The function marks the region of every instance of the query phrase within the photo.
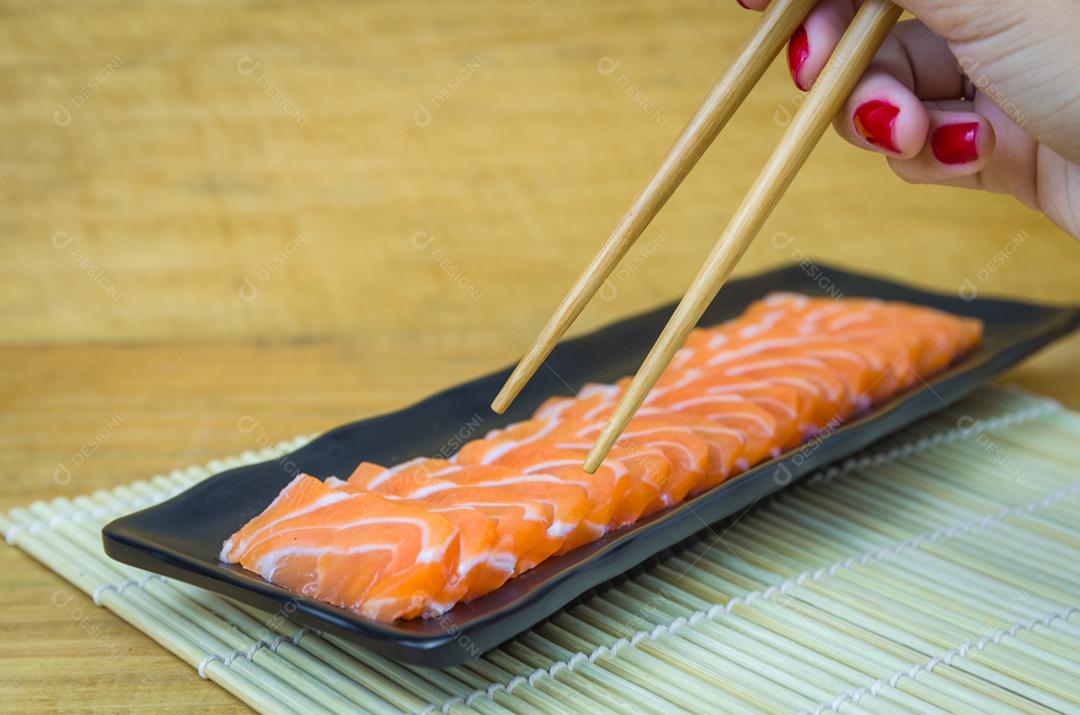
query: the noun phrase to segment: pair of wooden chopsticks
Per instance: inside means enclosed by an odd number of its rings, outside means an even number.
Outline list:
[[[617,406],[583,465],[586,472],[595,472],[715,296],[828,127],[902,12],[889,0],[865,0],[781,140],[698,273]],[[813,5],[816,0],[773,0],[730,68],[716,84],[666,156],[664,161],[523,357],[492,404],[494,411],[502,414],[542,364],[562,336],[723,128]]]

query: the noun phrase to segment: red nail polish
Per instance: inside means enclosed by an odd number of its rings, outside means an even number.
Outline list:
[[[744,0],[737,0],[738,4],[744,8],[749,9],[749,7]]]
[[[935,129],[931,138],[931,145],[934,156],[942,163],[948,165],[955,165],[973,162],[978,159],[977,141],[979,126],[979,122],[966,122],[941,126]]]
[[[788,62],[791,75],[797,87],[801,90],[808,89],[800,81],[799,76],[799,72],[805,62],[808,58],[810,53],[807,34],[805,29],[801,24],[793,34],[788,45]]]
[[[900,109],[892,103],[882,100],[870,100],[860,105],[854,112],[853,123],[856,132],[872,145],[893,152],[899,153],[894,137],[894,128]]]

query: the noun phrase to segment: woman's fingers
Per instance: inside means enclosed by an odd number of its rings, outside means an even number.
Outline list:
[[[898,23],[871,63],[869,70],[883,72],[893,76],[922,100],[939,100],[959,98],[963,95],[963,77],[956,58],[947,43],[919,20],[908,20]]]
[[[963,77],[956,59],[947,43],[918,20],[909,20],[898,23],[874,58],[869,69],[893,75],[923,100],[946,99],[960,97],[963,89]],[[795,84],[801,89],[812,87],[853,17],[852,5],[848,0],[822,0],[811,12],[804,24],[789,40],[789,67]]]
[[[1031,65],[1028,41],[1048,22],[1016,14],[1010,3],[929,3],[918,9],[914,0],[899,0],[903,6],[930,20],[937,31],[953,40],[953,48],[917,19],[898,24],[835,119],[836,130],[851,144],[885,154],[895,173],[909,182],[967,187],[1012,194],[1079,238],[1080,234],[1080,134],[1068,131],[1068,119],[1080,105],[1070,91],[1061,92],[1062,71],[1052,63]],[[812,86],[848,25],[859,2],[852,0],[820,0],[789,42],[788,60],[793,80],[801,89]],[[1036,38],[1048,56],[1069,56],[1067,51],[1053,45],[1071,41],[1076,33],[1051,31],[1047,40]],[[746,9],[763,10],[770,0],[738,0]],[[1009,43],[998,42],[998,54],[982,39],[1011,37]],[[1026,58],[1020,73],[1006,68],[1018,57]],[[972,79],[966,90],[976,89],[974,99],[965,99],[965,71]],[[1054,23],[1072,23],[1078,19],[1068,15],[1051,17]],[[1051,102],[1040,94],[1055,86],[1059,89]],[[953,16],[968,18],[958,26]],[[1030,76],[1042,77],[1043,81],[1028,81]],[[999,57],[1001,47],[1010,51]]]
[[[910,89],[889,73],[876,68],[868,71],[861,80],[834,121],[835,128],[844,139],[858,147],[880,152],[887,156],[908,159],[920,153],[926,141],[930,120],[924,104]]]
[[[892,74],[923,100],[947,99],[961,96],[963,76],[956,59],[946,41],[917,20],[899,22],[871,64],[871,69]],[[800,89],[807,90],[813,85],[854,16],[856,4],[849,0],[820,0],[789,40],[787,55],[789,70],[794,82]],[[754,10],[763,10],[768,4],[768,0],[738,0],[743,7]]]
[[[977,93],[972,104],[974,111],[989,122],[995,134],[995,150],[990,164],[982,173],[982,186],[990,191],[1012,194],[1033,209],[1039,205],[1038,186],[1047,186],[1044,176],[1040,182],[1039,171],[1047,168],[1039,158],[1039,146],[1035,139],[1012,117],[982,93]]]
[[[889,163],[897,175],[910,183],[937,183],[976,188],[988,188],[981,173],[993,160],[996,141],[994,127],[987,118],[975,111],[972,102],[955,103],[962,109],[926,108],[929,123],[926,140],[921,150],[911,158],[890,159]]]
[[[804,91],[810,88],[824,67],[844,31],[854,16],[854,12],[851,0],[820,0],[793,34],[789,41],[787,55],[789,71],[796,86]]]
[[[912,158],[921,151],[927,137],[929,119],[922,101],[960,97],[963,90],[962,78],[947,44],[916,20],[900,23],[881,49],[837,116],[835,126],[842,137],[856,146],[881,152],[891,157]]]
[[[851,0],[820,0],[790,38],[787,50],[787,59],[790,73],[797,87],[805,91],[811,86],[823,68],[845,29],[855,14]],[[763,10],[768,4],[768,0],[737,0],[746,9]]]
[[[984,177],[979,175],[993,156],[997,133],[993,124],[969,101],[942,102],[963,96],[963,76],[947,43],[918,20],[899,22],[853,91],[834,123],[838,131],[849,143],[887,155],[896,173],[906,180],[918,183],[955,183],[981,187]],[[788,49],[789,69],[796,85],[804,89],[812,86],[850,23],[855,11],[851,0],[820,0],[791,38]],[[768,5],[768,0],[738,0],[744,7],[759,10]],[[1018,186],[1000,188],[1016,194]]]

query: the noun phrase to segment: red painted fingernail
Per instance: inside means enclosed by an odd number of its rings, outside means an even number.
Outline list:
[[[744,8],[749,9],[749,7],[744,0],[737,0],[738,4]]]
[[[788,45],[788,62],[791,75],[797,87],[801,90],[805,90],[808,88],[800,82],[799,75],[800,70],[808,58],[810,53],[807,34],[805,29],[801,24],[793,34]]]
[[[977,141],[979,126],[979,122],[967,122],[940,126],[935,129],[931,138],[931,145],[934,156],[943,164],[954,165],[973,162],[978,159]]]
[[[892,103],[882,100],[870,100],[860,105],[854,112],[853,122],[856,132],[872,145],[893,152],[899,153],[894,137],[894,128],[900,109]]]

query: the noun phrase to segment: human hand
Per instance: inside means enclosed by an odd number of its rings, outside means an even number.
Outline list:
[[[1004,0],[896,0],[919,19],[900,22],[876,56],[834,122],[836,130],[848,143],[886,155],[893,171],[905,181],[967,187],[1012,194],[1028,206],[1041,211],[1062,228],[1080,239],[1080,82],[1076,69],[1080,62],[1080,14],[1071,0],[1039,0],[1023,3]],[[852,18],[858,3],[848,0],[820,0],[788,43],[788,64],[795,84],[805,91],[812,86]],[[738,0],[742,6],[761,11],[769,0]]]

